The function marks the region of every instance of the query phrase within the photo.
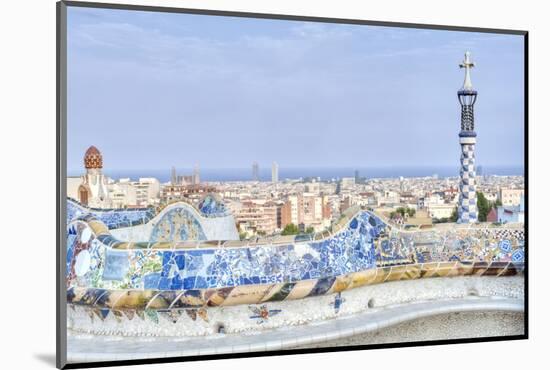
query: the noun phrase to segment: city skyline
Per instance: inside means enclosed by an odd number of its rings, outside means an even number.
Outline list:
[[[80,9],[69,10],[69,69],[68,170],[73,173],[82,169],[82,154],[89,145],[99,146],[107,159],[106,166],[113,170],[168,169],[173,165],[183,169],[200,163],[201,168],[248,168],[254,160],[267,167],[274,159],[282,169],[297,167],[334,167],[357,168],[401,166],[413,167],[430,162],[433,166],[456,166],[457,148],[447,144],[456,141],[460,107],[455,95],[463,77],[458,65],[465,50],[471,50],[479,64],[473,75],[475,87],[480,91],[480,103],[475,107],[478,135],[477,162],[488,168],[492,166],[523,166],[523,40],[520,36],[343,25],[330,25],[308,22],[202,17],[200,26],[195,16],[182,14],[134,13],[118,10]]]

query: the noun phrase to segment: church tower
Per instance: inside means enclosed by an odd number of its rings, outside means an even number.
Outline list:
[[[474,63],[470,59],[470,53],[466,51],[464,61],[458,66],[465,69],[465,75],[463,87],[458,92],[458,98],[461,105],[461,130],[459,134],[459,141],[461,148],[461,158],[458,213],[457,223],[474,223],[478,221],[477,197],[476,192],[475,148],[477,135],[474,129],[474,106],[477,96],[477,92],[473,88],[470,76],[470,70],[474,67]]]

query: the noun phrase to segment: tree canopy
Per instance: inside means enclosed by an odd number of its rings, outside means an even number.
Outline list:
[[[477,192],[477,199],[478,217],[478,221],[482,222],[486,222],[487,220],[487,216],[490,211],[492,207],[490,203],[482,192]]]
[[[296,235],[299,233],[299,229],[298,226],[297,226],[292,223],[288,224],[287,224],[281,233],[281,235]]]

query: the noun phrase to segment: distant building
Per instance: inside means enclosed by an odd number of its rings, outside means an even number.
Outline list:
[[[389,190],[385,190],[381,198],[379,198],[379,205],[389,205],[396,204],[400,203],[400,194],[397,192]]]
[[[359,204],[365,206],[377,206],[378,204],[378,200],[376,194],[373,192],[361,192],[363,193],[359,193],[359,200],[360,198]]]
[[[78,192],[79,188],[83,181],[82,176],[68,176],[67,179],[67,197],[77,200],[79,200],[79,194]]]
[[[171,179],[170,181],[172,185],[176,185],[177,183],[177,174],[176,170],[174,166],[172,166],[171,171]]]
[[[200,183],[200,169],[198,164],[196,165],[195,165],[193,173],[193,184],[195,185],[199,185]]]
[[[262,234],[269,235],[274,233],[278,229],[277,218],[277,205],[273,202],[266,202],[244,201],[238,208],[235,213],[235,218],[239,231],[251,235]]]
[[[476,171],[476,175],[479,176],[483,176],[483,167],[480,165],[478,165]]]
[[[503,206],[515,206],[520,205],[522,199],[524,195],[524,189],[511,189],[501,188],[498,194],[498,198],[501,202]]]
[[[188,174],[178,175],[175,168],[176,167],[172,167],[171,174],[170,185],[200,185],[200,170],[198,165],[195,165],[192,174]]]
[[[432,218],[439,219],[446,218],[446,219],[450,218],[456,206],[452,204],[432,204],[427,207],[427,211],[430,217]]]
[[[310,193],[315,195],[319,195],[320,191],[320,183],[316,182],[310,182],[305,184],[305,191],[306,193]]]
[[[109,185],[109,195],[112,201],[112,208],[138,207],[137,196],[137,192],[135,187],[131,183],[130,179],[120,179],[119,182]]]
[[[193,175],[177,175],[176,180],[177,178],[176,185],[194,185],[194,179]]]
[[[137,181],[132,181],[128,178],[122,178],[117,181],[108,185],[109,196],[111,199],[113,208],[144,207],[158,205],[159,201],[160,187],[160,182],[155,178],[141,178]]]
[[[136,204],[142,207],[152,205],[154,205],[158,199],[160,192],[160,183],[158,179],[154,178],[140,178],[137,182],[132,182],[132,186],[136,189]]]
[[[419,210],[415,213],[415,217],[409,217],[406,222],[406,224],[410,225],[421,226],[429,226],[433,223],[432,219],[426,210]]]
[[[505,205],[497,207],[497,221],[501,223],[524,223],[524,196],[522,195],[520,199],[520,204],[511,206],[510,205],[506,206]]]
[[[182,200],[192,202],[198,202],[202,197],[208,193],[217,193],[217,189],[213,186],[201,185],[166,185],[161,188],[160,202],[164,204],[170,203],[176,201]]]
[[[258,162],[253,162],[252,167],[252,180],[255,181],[259,181],[260,179],[259,169],[259,165]]]
[[[342,213],[344,212],[353,205],[353,200],[351,196],[347,196],[343,198],[340,203],[340,213]]]
[[[272,183],[277,183],[279,180],[279,167],[277,163],[278,162],[273,162],[272,165]]]
[[[281,209],[281,228],[282,228],[291,223],[295,225],[303,224],[307,227],[313,227],[317,232],[329,226],[332,214],[331,208],[327,196],[320,196],[309,193],[305,193],[301,194],[288,196],[284,204]]]
[[[342,190],[348,190],[352,188],[355,184],[355,178],[351,177],[345,177],[340,180],[341,191]]]

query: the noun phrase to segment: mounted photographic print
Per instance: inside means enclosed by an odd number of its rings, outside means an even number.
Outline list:
[[[219,358],[274,353],[278,355],[427,344],[527,338],[526,281],[527,166],[526,75],[527,32],[182,9],[58,2],[58,367],[74,367]]]

